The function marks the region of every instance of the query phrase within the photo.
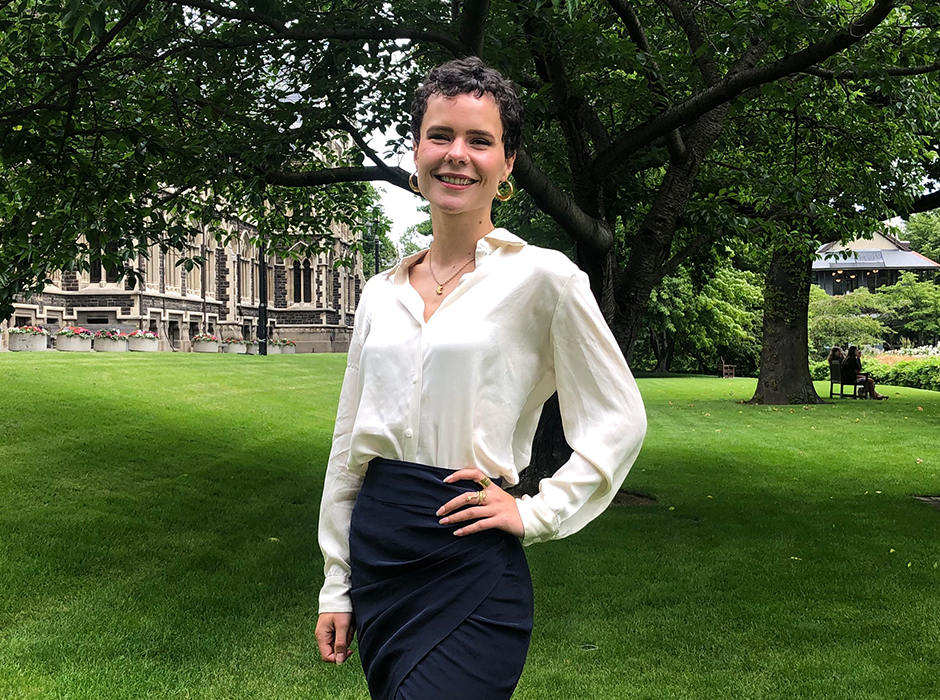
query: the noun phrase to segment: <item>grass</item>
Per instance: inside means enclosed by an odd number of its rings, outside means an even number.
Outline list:
[[[317,663],[313,635],[321,565],[316,544],[316,516],[344,355],[275,356],[6,354],[0,356],[0,699],[367,699],[357,660],[338,669]],[[658,498],[653,506],[612,508],[576,537],[528,549],[536,593],[536,627],[527,667],[515,697],[521,700],[587,698],[934,699],[940,694],[940,514],[911,495],[940,493],[940,393],[890,388],[890,402],[837,401],[825,406],[769,408],[738,404],[752,393],[755,381],[702,378],[641,379],[651,424],[646,446],[625,487]]]

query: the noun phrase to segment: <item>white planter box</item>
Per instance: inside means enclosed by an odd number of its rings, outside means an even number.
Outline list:
[[[248,350],[247,346],[243,344],[223,344],[223,352],[230,354],[247,354]]]
[[[258,344],[253,342],[245,346],[247,354],[252,355],[257,355],[259,351],[258,350]]]
[[[94,338],[94,350],[97,352],[126,352],[128,349],[128,341],[121,339],[99,338]]]
[[[15,334],[11,333],[9,336],[9,349],[12,351],[43,351],[47,349],[47,336],[31,334]]]
[[[215,341],[198,341],[192,343],[193,352],[208,353],[219,353],[219,343]]]
[[[140,352],[157,352],[159,349],[159,341],[156,339],[151,339],[137,337],[128,339],[129,351]]]
[[[280,354],[296,354],[296,346],[280,346]]]
[[[275,346],[268,344],[267,351],[267,355],[275,355],[282,354],[281,351],[282,350],[280,346]]]
[[[60,351],[69,352],[90,352],[92,349],[92,338],[68,337],[58,336],[56,339],[56,349]]]

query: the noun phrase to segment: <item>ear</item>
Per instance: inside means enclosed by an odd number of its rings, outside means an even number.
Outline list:
[[[514,153],[511,157],[506,158],[506,169],[504,174],[503,179],[507,179],[511,173],[515,162],[516,156]]]
[[[418,141],[414,139],[413,139],[412,142],[413,160],[416,165],[418,165],[417,164]]]

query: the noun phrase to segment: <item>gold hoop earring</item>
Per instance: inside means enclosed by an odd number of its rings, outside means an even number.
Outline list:
[[[513,196],[514,192],[514,187],[511,181],[507,180],[499,183],[495,197],[502,202],[506,202]],[[508,192],[503,192],[503,185],[508,185]]]
[[[416,173],[412,173],[409,178],[408,183],[413,192],[418,193],[416,194],[421,194],[418,183]]]

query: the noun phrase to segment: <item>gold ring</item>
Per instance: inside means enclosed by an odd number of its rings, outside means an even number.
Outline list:
[[[487,476],[483,476],[483,478],[478,482],[483,489],[489,488],[488,487],[492,484],[491,480]]]
[[[466,497],[468,503],[472,502],[473,496],[473,494],[468,493]]]
[[[485,503],[487,500],[487,492],[483,490],[482,489],[479,493],[480,504]]]

